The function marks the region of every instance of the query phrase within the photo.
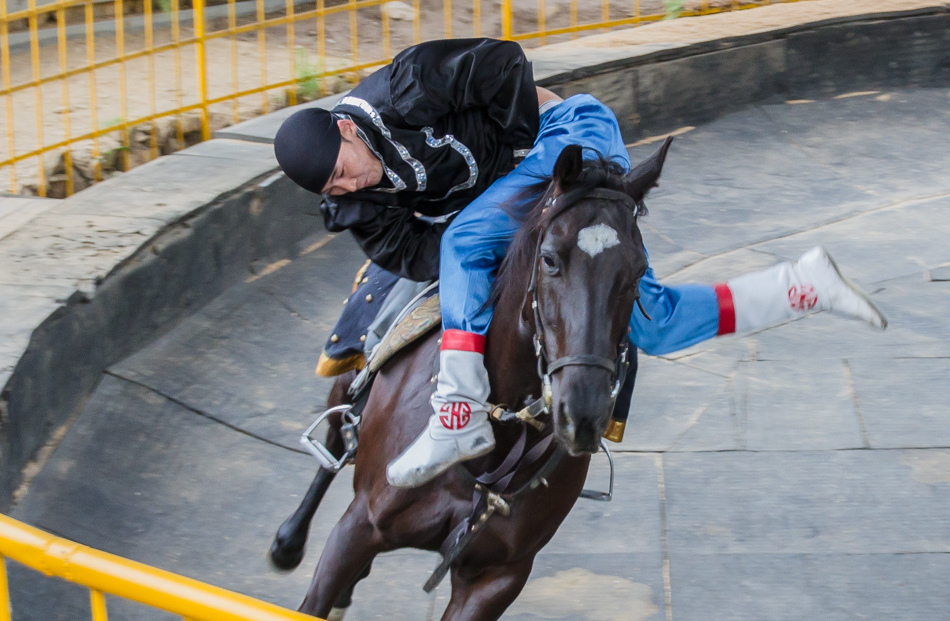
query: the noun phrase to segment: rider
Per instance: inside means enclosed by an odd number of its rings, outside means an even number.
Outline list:
[[[439,278],[443,328],[438,379],[431,401],[434,410],[426,430],[387,468],[389,483],[403,487],[420,486],[456,463],[486,454],[495,446],[488,415],[489,382],[482,355],[492,310],[488,304],[492,280],[520,223],[511,214],[529,206],[522,192],[550,174],[563,147],[580,143],[589,157],[597,153],[630,164],[614,113],[590,95],[578,95],[565,100],[534,84],[531,66],[517,43],[485,39],[432,41],[408,48],[342,98],[330,112],[313,107],[296,112],[285,121],[275,137],[275,154],[286,175],[306,189],[325,195],[321,208],[328,231],[349,230],[372,261],[394,274],[418,281]],[[718,284],[663,286],[649,269],[640,282],[640,300],[652,322],[635,312],[630,321],[632,343],[648,354],[670,353],[718,335],[759,330],[820,310],[830,310],[885,328],[886,319],[855,286],[844,280],[825,251],[815,247],[797,260]]]

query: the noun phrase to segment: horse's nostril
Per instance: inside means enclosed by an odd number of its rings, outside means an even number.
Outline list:
[[[597,447],[599,437],[594,420],[590,418],[583,418],[577,422],[574,436],[577,447],[586,451],[590,451]]]
[[[574,424],[568,406],[565,402],[561,402],[558,404],[557,411],[558,423],[563,435],[570,438],[574,436]]]

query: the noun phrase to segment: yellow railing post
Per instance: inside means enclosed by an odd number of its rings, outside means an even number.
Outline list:
[[[389,58],[392,56],[391,49],[391,37],[389,11],[386,5],[380,5],[381,15],[381,24],[383,47],[383,54],[385,58]]]
[[[170,6],[171,14],[171,36],[174,52],[174,73],[175,87],[176,107],[178,115],[176,125],[176,136],[177,142],[180,148],[184,148],[184,129],[181,116],[183,105],[182,68],[181,64],[180,21],[179,0],[171,0]]]
[[[480,0],[473,0],[473,13],[472,17],[473,21],[473,37],[481,37],[481,4]]]
[[[264,0],[256,0],[257,18],[258,49],[260,68],[260,84],[262,89],[267,85],[266,42],[266,33],[265,28],[262,24],[266,17]],[[262,100],[261,107],[261,111],[265,113],[269,112],[269,101],[266,90],[262,90],[261,93]]]
[[[421,42],[421,0],[413,0],[414,17],[413,22],[413,39],[416,44]]]
[[[56,10],[57,37],[60,71],[64,74],[68,71],[65,10],[61,7]],[[69,84],[68,79],[63,79],[61,83],[62,103],[62,111],[64,138],[67,142],[71,141]],[[63,153],[65,180],[65,196],[73,195],[74,190],[74,183],[71,150],[67,147]]]
[[[572,39],[575,39],[579,36],[576,29],[578,25],[578,0],[571,0],[570,9],[570,27],[572,31]]]
[[[36,0],[29,0],[28,6],[31,13],[28,19],[28,23],[30,34],[31,64],[35,96],[34,113],[36,117],[36,145],[38,149],[44,149],[43,118],[43,103],[40,82],[41,73],[36,6]],[[38,194],[42,197],[46,197],[46,178],[44,153],[40,152],[38,156]]]
[[[317,0],[316,6],[317,16],[318,60],[318,72],[325,73],[327,69],[326,62],[326,40],[325,13],[324,0]],[[328,95],[327,79],[321,78],[319,83],[321,95]]]
[[[358,26],[357,11],[356,0],[348,0],[348,6],[350,33],[350,52],[352,64],[356,65],[359,64]]]
[[[540,46],[546,43],[545,31],[546,33],[546,5],[545,0],[538,0],[537,10],[538,14],[537,19]]]
[[[511,0],[502,0],[501,5],[501,39],[511,39],[512,35],[512,9]]]
[[[210,122],[208,109],[207,66],[206,52],[204,0],[193,0],[194,34],[196,41],[197,78],[201,110],[202,140],[210,140]]]
[[[285,8],[288,19],[287,26],[287,45],[289,57],[289,67],[291,79],[298,78],[296,62],[295,37],[294,4],[294,0],[285,0]],[[297,89],[295,85],[287,90],[288,104],[292,106],[297,104]]]
[[[445,39],[452,39],[452,0],[443,0],[444,23],[445,27]]]
[[[108,621],[108,617],[105,599],[102,591],[95,589],[90,589],[90,602],[92,617],[92,621]]]
[[[122,147],[121,156],[123,164],[121,169],[126,170],[130,167],[129,153],[130,149],[128,103],[126,77],[125,43],[124,36],[124,9],[123,0],[115,0],[114,4],[115,18],[115,29],[116,55],[119,60],[118,68],[119,82],[120,118],[120,130]]]
[[[232,90],[235,94],[240,91],[239,84],[238,51],[237,44],[237,36],[234,32],[236,25],[236,9],[235,0],[228,0],[228,30],[230,34],[229,40],[231,59],[231,74]],[[240,121],[239,108],[239,101],[236,96],[232,101],[232,121],[237,124]]]
[[[5,102],[7,143],[9,152],[8,154],[11,159],[16,156],[12,93],[9,93],[11,87],[10,72],[10,63],[6,0],[0,0],[0,69],[3,75],[2,81],[4,90],[8,92],[4,98]],[[16,164],[10,164],[10,192],[15,193],[17,189]]]
[[[90,124],[91,132],[96,135],[92,140],[93,171],[94,181],[101,181],[102,175],[100,152],[100,144],[98,134],[98,117],[96,71],[95,66],[95,39],[93,17],[94,19],[92,0],[86,0],[84,13],[85,23],[86,45],[87,59],[89,67],[89,102]]]
[[[156,105],[155,66],[154,67],[155,56],[153,52],[154,37],[153,36],[153,23],[152,0],[144,0],[145,49],[147,53],[148,85],[148,92],[150,116],[156,116]],[[158,128],[157,123],[153,120],[151,124],[149,144],[150,158],[152,159],[157,158],[159,154],[158,145]]]
[[[12,613],[9,596],[9,590],[5,562],[5,558],[0,555],[0,621],[11,621],[11,615]]]

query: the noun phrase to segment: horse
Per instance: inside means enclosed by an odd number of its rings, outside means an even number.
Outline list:
[[[497,620],[524,588],[537,553],[548,543],[579,497],[586,479],[591,454],[597,451],[614,405],[622,363],[629,343],[629,321],[638,297],[638,283],[649,265],[636,219],[645,213],[644,196],[657,183],[670,143],[669,138],[654,154],[630,172],[606,158],[584,159],[581,146],[571,144],[560,153],[551,178],[534,187],[536,203],[523,220],[499,270],[493,288],[494,314],[487,337],[485,360],[492,387],[491,402],[518,408],[540,394],[545,399],[554,437],[546,455],[559,451],[563,459],[538,462],[514,473],[513,486],[525,490],[510,502],[510,514],[477,523],[474,544],[463,549],[451,564],[451,597],[442,620]],[[388,485],[385,467],[423,431],[432,410],[428,399],[441,336],[437,330],[394,356],[378,373],[362,414],[353,481],[355,496],[329,536],[300,611],[323,618],[341,619],[357,582],[368,575],[373,559],[380,553],[406,547],[438,551],[453,530],[472,516],[473,473],[492,472],[527,431],[527,444],[537,444],[543,435],[532,427],[493,422],[497,449],[487,456],[453,467],[429,483],[411,490]],[[280,527],[269,555],[280,568],[294,568],[301,560],[311,518],[334,474],[321,468],[299,509]],[[339,378],[330,395],[329,406],[345,403],[351,375]],[[326,446],[338,456],[343,449],[338,419],[329,431]],[[555,464],[537,485],[540,462]]]

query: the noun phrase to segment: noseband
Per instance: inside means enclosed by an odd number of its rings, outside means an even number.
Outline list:
[[[538,368],[538,374],[542,381],[543,401],[546,408],[550,411],[552,399],[552,376],[558,371],[569,366],[581,366],[601,368],[610,372],[614,386],[611,392],[611,400],[615,401],[623,384],[629,365],[629,339],[624,335],[618,345],[618,356],[614,359],[588,354],[565,356],[549,362],[542,333],[542,322],[537,289],[541,256],[541,246],[548,229],[557,217],[586,199],[600,199],[618,203],[629,209],[636,215],[642,205],[625,193],[605,188],[594,188],[568,204],[557,206],[557,197],[548,200],[548,208],[557,208],[545,227],[540,229],[533,262],[533,271],[528,293],[530,297],[535,323],[533,339]],[[638,293],[636,300],[645,316],[649,319],[640,302]]]

